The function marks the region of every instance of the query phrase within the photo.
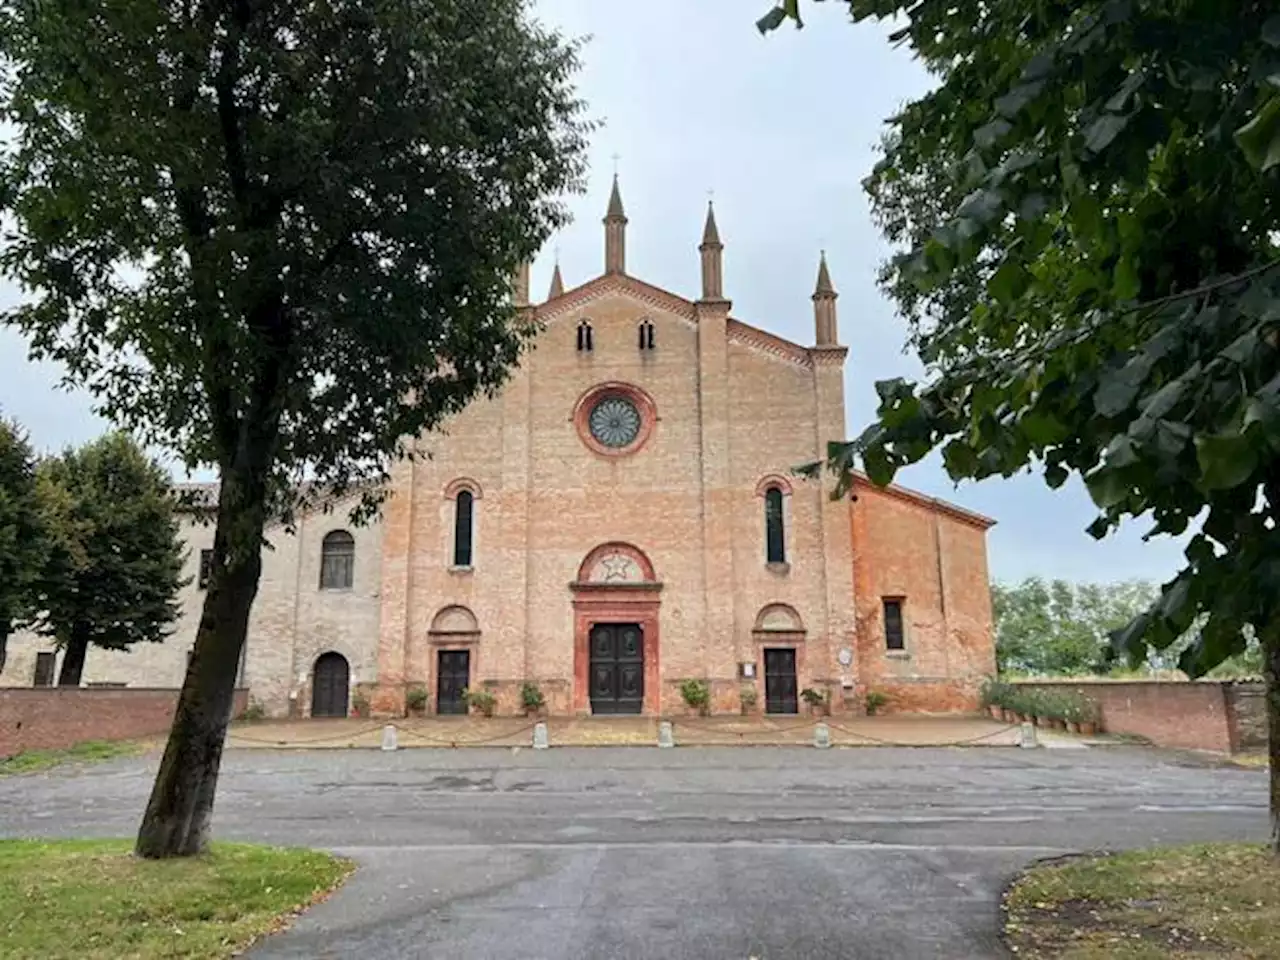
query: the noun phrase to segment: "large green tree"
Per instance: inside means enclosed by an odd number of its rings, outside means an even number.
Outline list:
[[[503,382],[533,330],[512,302],[512,276],[568,218],[562,196],[581,186],[588,124],[572,84],[578,47],[532,21],[526,0],[125,0],[101,5],[72,0],[0,0],[0,109],[15,133],[0,149],[0,215],[16,224],[0,256],[0,270],[33,294],[3,318],[27,333],[34,353],[64,363],[72,379],[94,391],[104,414],[193,465],[212,464],[219,473],[211,579],[172,730],[138,836],[136,850],[147,858],[194,854],[206,843],[237,666],[259,580],[264,526],[272,515],[288,517],[308,490],[336,498],[361,489],[359,520],[375,512],[392,459],[413,452],[415,438]]]
[[[927,384],[879,383],[879,421],[851,443],[837,437],[827,463],[843,476],[859,460],[878,483],[938,447],[953,478],[979,478],[1036,469],[1056,488],[1073,473],[1082,476],[1100,512],[1089,532],[1102,538],[1125,518],[1145,518],[1152,536],[1186,534],[1186,564],[1151,607],[1112,638],[1133,660],[1169,647],[1195,623],[1201,627],[1181,656],[1181,666],[1194,676],[1245,650],[1253,627],[1265,652],[1271,732],[1272,847],[1280,854],[1280,354],[1280,12],[1264,0],[1086,0],[1065,5],[1017,1],[844,0],[854,20],[897,18],[896,39],[907,44],[936,79],[936,87],[891,117],[887,149],[869,181],[871,194],[892,197],[902,250],[889,269],[886,288],[916,325],[913,338],[930,374]],[[789,0],[759,24],[765,30],[800,14],[799,3]],[[945,198],[944,210],[915,196],[919,184]]]
[[[998,670],[1043,675],[1100,674],[1112,668],[1108,632],[1123,626],[1147,608],[1158,593],[1155,585],[1141,580],[1112,583],[1076,583],[1032,577],[1013,584],[993,583],[991,587]]]
[[[40,514],[36,491],[36,461],[26,436],[15,423],[0,418],[0,671],[5,665],[8,636],[33,613],[33,586],[44,562],[45,542],[40,530]]]
[[[82,447],[42,461],[37,470],[46,552],[33,601],[38,612],[34,620],[35,632],[53,638],[64,654],[58,680],[61,686],[79,686],[89,646],[125,651],[140,642],[163,642],[180,612],[175,598],[183,582],[184,549],[176,516],[174,492],[166,472],[125,435],[117,431]]]

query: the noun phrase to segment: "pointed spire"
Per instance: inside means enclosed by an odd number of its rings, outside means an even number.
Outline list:
[[[838,346],[836,305],[837,294],[832,283],[824,251],[821,255],[816,287],[812,299],[814,305],[816,346]]]
[[[713,202],[709,201],[707,214],[702,241],[702,246],[721,245],[721,243],[715,218]]]
[[[620,193],[618,179],[615,173],[606,216],[603,221],[606,231],[605,272],[609,274],[625,274],[625,230],[627,222]]]
[[[564,286],[560,266],[557,260],[555,265],[548,295],[548,300],[553,300],[561,296],[564,292]]]
[[[613,179],[612,188],[606,215],[606,221],[611,220],[621,220],[625,222],[626,218],[623,203],[620,194],[618,176],[615,172]]]
[[[824,251],[820,254],[820,263],[814,297],[825,296],[835,297],[837,295],[832,283]]]

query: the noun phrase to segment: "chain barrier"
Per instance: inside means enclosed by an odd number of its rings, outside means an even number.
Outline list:
[[[429,744],[452,747],[478,746],[526,734],[533,730],[537,723],[536,722],[514,730],[503,732],[491,737],[471,739],[449,738],[434,738],[418,732],[408,727],[396,727],[399,735],[413,738]]]
[[[352,740],[363,735],[382,728],[383,724],[376,723],[362,729],[337,735],[302,739],[294,738],[284,740],[278,739],[267,739],[249,736],[234,730],[228,732],[228,740],[236,740],[273,746],[293,746]]]

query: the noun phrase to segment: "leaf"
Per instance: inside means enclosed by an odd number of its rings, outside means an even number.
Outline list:
[[[1204,488],[1210,490],[1223,490],[1236,487],[1247,481],[1257,465],[1257,456],[1250,441],[1241,433],[1197,437],[1195,441],[1197,459],[1201,472],[1201,483]]]
[[[1126,77],[1115,94],[1106,102],[1105,107],[1108,111],[1118,112],[1123,110],[1132,96],[1143,84],[1146,78],[1145,73],[1141,70],[1135,70]]]
[[[1234,137],[1249,163],[1264,174],[1272,167],[1280,163],[1280,95],[1273,95],[1259,111],[1253,119],[1236,131]]]
[[[1012,124],[1007,120],[1000,117],[975,130],[974,141],[979,148],[987,149],[994,145],[1006,134],[1012,129]]]
[[[1280,14],[1272,16],[1265,21],[1262,27],[1260,35],[1264,43],[1274,48],[1280,48]]]
[[[761,34],[766,34],[780,27],[787,20],[787,14],[785,9],[781,6],[776,6],[763,16],[757,20],[756,27]]]
[[[1045,81],[1042,79],[1021,84],[997,99],[994,104],[996,110],[1002,117],[1012,118],[1040,95],[1045,86]]]
[[[877,446],[863,451],[863,462],[868,476],[875,485],[881,487],[888,486],[892,481],[895,472],[883,447]]]
[[[1151,620],[1150,613],[1144,612],[1131,620],[1123,627],[1109,632],[1109,637],[1112,645],[1118,652],[1131,654],[1143,652],[1142,641],[1149,628]]]
[[[1127,126],[1131,115],[1104,113],[1091,124],[1085,134],[1085,148],[1091,153],[1095,155],[1099,154],[1109,146],[1120,132]]]
[[[1096,470],[1085,478],[1086,487],[1098,509],[1107,510],[1117,506],[1128,497],[1131,491],[1131,485],[1119,471],[1104,466]]]
[[[1056,489],[1061,487],[1065,483],[1069,476],[1069,471],[1059,463],[1050,463],[1045,468],[1045,478],[1047,485],[1051,488]]]
[[[1020,263],[1014,260],[1006,260],[988,280],[987,289],[994,299],[1003,305],[1007,305],[1018,298],[1026,289],[1030,280],[1030,276]]]
[[[1135,261],[1130,257],[1124,257],[1117,263],[1114,281],[1113,292],[1117,299],[1124,301],[1136,300],[1140,292],[1141,284]]]

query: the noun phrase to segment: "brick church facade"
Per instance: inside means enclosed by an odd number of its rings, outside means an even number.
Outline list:
[[[667,292],[626,273],[626,212],[615,180],[606,215],[604,273],[566,290],[557,264],[548,299],[532,304],[527,266],[516,278],[517,305],[543,327],[535,346],[497,397],[475,401],[441,433],[417,441],[429,456],[397,464],[380,521],[364,528],[349,527],[343,509],[303,516],[295,535],[273,530],[241,670],[243,683],[271,715],[345,715],[359,697],[381,716],[402,714],[407,690],[423,687],[432,713],[464,712],[463,689],[488,689],[501,713],[520,712],[522,684],[537,684],[552,714],[681,712],[681,681],[706,680],[715,712],[735,712],[753,689],[758,711],[795,712],[807,687],[827,695],[835,713],[854,709],[869,689],[887,694],[890,709],[939,712],[973,709],[980,680],[995,670],[984,533],[992,521],[904,489],[856,484],[856,497],[833,501],[824,482],[796,479],[790,468],[821,457],[828,440],[845,437],[844,368],[848,351],[838,343],[837,296],[823,258],[813,296],[814,344],[799,346],[735,318],[722,286],[722,243],[709,208],[701,244],[702,290],[696,301]],[[84,674],[89,684],[179,685],[202,602],[198,570],[213,530],[189,523],[191,584],[183,598],[184,616],[170,640],[125,654],[91,650]],[[14,638],[0,685],[25,686],[48,676],[57,655],[33,638]]]

